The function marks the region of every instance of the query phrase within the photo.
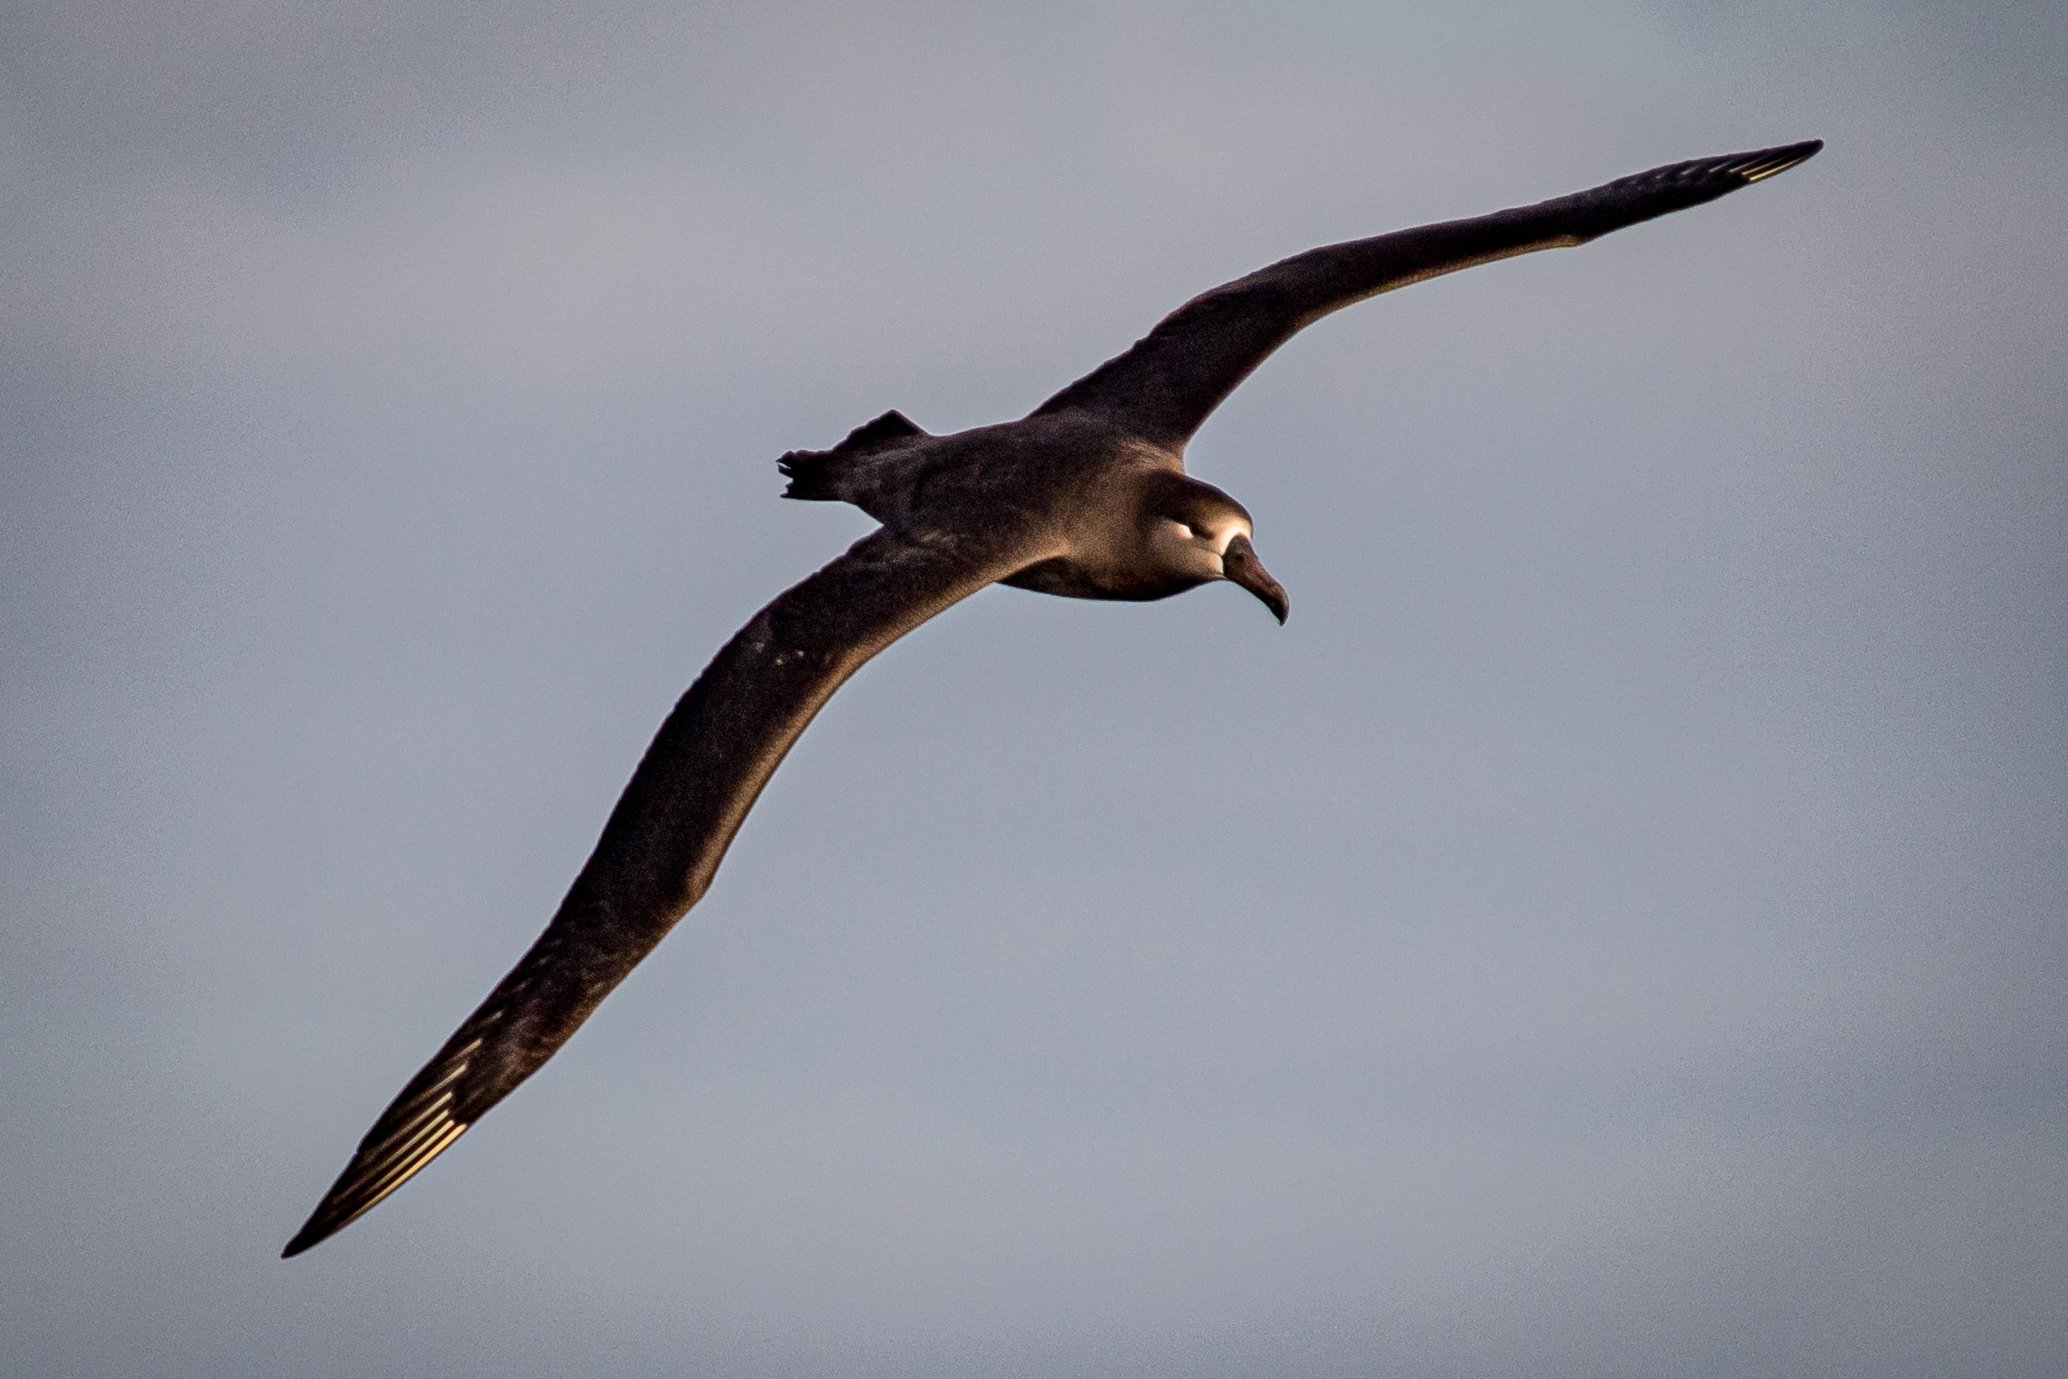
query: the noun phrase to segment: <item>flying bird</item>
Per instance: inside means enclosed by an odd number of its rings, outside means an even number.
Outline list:
[[[865,662],[910,630],[993,582],[1073,598],[1155,601],[1218,579],[1240,584],[1284,623],[1289,599],[1258,558],[1250,512],[1225,492],[1184,473],[1184,445],[1222,400],[1274,350],[1318,318],[1371,296],[1442,274],[1539,249],[1580,245],[1610,231],[1711,200],[1796,166],[1823,147],[1818,141],[1672,164],[1539,204],[1312,249],[1200,294],[1169,315],[1139,342],[1015,421],[937,437],[891,410],[825,451],[792,451],[778,461],[791,499],[848,501],[882,524],[842,555],[768,604],[719,652],[664,721],[554,918],[526,955],[384,1111],[283,1256],[295,1256],[342,1229],[411,1179],[548,1059],[704,893],[737,829],[782,758],[825,701]]]

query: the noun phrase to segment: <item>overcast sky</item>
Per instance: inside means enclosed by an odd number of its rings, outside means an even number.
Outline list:
[[[53,3],[0,11],[0,1366],[21,1375],[1836,1376],[2051,1376],[2068,1350],[2068,387],[2068,19],[2059,5],[1510,3],[756,4]],[[773,460],[896,407],[938,432],[1019,416],[1201,289],[1308,246],[1540,199],[1664,162],[1811,137],[1830,147],[1786,177],[1583,248],[1477,268],[1331,317],[1271,359],[1192,444],[1191,470],[1241,498],[1294,608],[1286,628],[1228,586],[1139,607],[989,590],[891,649],[835,697],[751,815],[709,897],[550,1066],[377,1212],[302,1259],[276,1258],[373,1118],[544,926],[660,717],[751,612],[870,527],[854,510],[783,502]]]

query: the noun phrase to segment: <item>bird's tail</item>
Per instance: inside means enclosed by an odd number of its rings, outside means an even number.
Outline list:
[[[848,480],[855,460],[913,437],[928,434],[894,409],[851,432],[839,445],[828,451],[793,450],[778,459],[778,468],[791,481],[782,496],[795,499],[853,501]]]
[[[799,450],[786,453],[778,461],[779,470],[790,480],[782,495],[786,498],[805,500],[840,500],[843,496],[838,487],[836,472],[838,466],[836,452]]]

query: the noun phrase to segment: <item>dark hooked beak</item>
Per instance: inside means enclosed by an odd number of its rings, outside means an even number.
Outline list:
[[[1238,534],[1230,542],[1223,557],[1224,577],[1248,590],[1267,606],[1281,624],[1286,621],[1289,610],[1289,600],[1283,587],[1266,571],[1246,536]]]

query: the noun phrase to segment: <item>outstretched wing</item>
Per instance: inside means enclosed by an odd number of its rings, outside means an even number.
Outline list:
[[[593,853],[551,923],[527,954],[383,1113],[283,1257],[296,1255],[348,1225],[418,1172],[558,1050],[608,994],[706,891],[728,845],[777,764],[825,701],[860,665],[909,630],[997,579],[1053,554],[1028,534],[988,533],[980,541],[943,535],[897,536],[881,529],[767,606],[723,648],[668,716],[616,806]]]
[[[1159,444],[1182,444],[1249,373],[1291,336],[1320,317],[1379,293],[1489,261],[1542,249],[1578,245],[1607,232],[1711,200],[1795,166],[1817,153],[1823,142],[1815,140],[1782,147],[1668,165],[1535,205],[1313,249],[1211,290],[1182,305],[1135,346],[1047,400],[1034,415],[1077,409],[1101,415]]]

